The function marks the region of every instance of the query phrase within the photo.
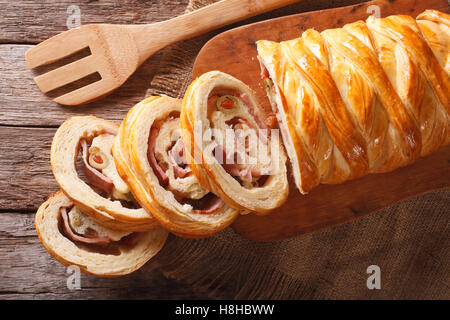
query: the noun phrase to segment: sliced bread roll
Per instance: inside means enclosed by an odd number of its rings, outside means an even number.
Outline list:
[[[85,213],[90,215],[97,221],[108,228],[120,230],[141,231],[151,230],[159,225],[150,213],[138,205],[130,192],[128,185],[122,180],[117,172],[111,150],[119,125],[91,116],[83,116],[81,117],[73,117],[65,121],[56,132],[51,146],[51,163],[54,176],[62,191]],[[82,154],[81,168],[77,170],[76,164],[80,147]],[[81,179],[83,170],[86,180]]]
[[[288,194],[288,182],[286,170],[286,159],[277,130],[273,128],[273,122],[259,109],[253,92],[241,81],[227,74],[217,71],[211,71],[197,78],[188,88],[184,97],[181,112],[180,123],[182,130],[182,137],[188,151],[187,155],[189,164],[201,185],[215,193],[231,206],[261,214],[267,213],[283,204]]]
[[[150,231],[142,232],[119,231],[106,228],[96,222],[89,216],[81,212],[63,192],[58,191],[39,207],[35,219],[35,226],[40,240],[48,252],[61,263],[67,266],[76,265],[85,273],[105,277],[113,277],[128,274],[138,269],[159,252],[166,240],[168,233],[163,228],[159,227]]]
[[[128,183],[133,194],[137,201],[157,219],[161,225],[179,236],[193,238],[205,237],[218,232],[228,226],[237,216],[239,211],[227,205],[217,196],[200,186],[185,160],[185,148],[180,136],[179,126],[180,100],[167,97],[150,97],[139,103],[130,110],[122,123],[113,148],[114,157],[119,174]]]

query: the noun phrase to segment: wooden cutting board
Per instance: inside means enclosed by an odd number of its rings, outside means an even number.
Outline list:
[[[234,230],[245,237],[260,241],[271,241],[284,239],[316,231],[350,221],[408,198],[438,189],[450,187],[450,145],[427,157],[418,160],[415,164],[384,174],[374,174],[338,185],[321,185],[313,190],[307,195],[301,195],[291,182],[290,195],[285,204],[268,215],[264,216],[248,215],[239,217],[232,226]],[[352,6],[304,13],[273,19],[240,27],[221,33],[207,42],[198,55],[193,68],[193,78],[212,70],[219,70],[234,76],[243,81],[256,91],[260,104],[267,110],[271,109],[260,80],[260,70],[256,55],[255,41],[261,39],[281,41],[299,37],[307,28],[314,28],[319,31],[330,28],[340,27],[347,23],[361,19],[365,20],[370,14],[378,14],[382,17],[394,14],[406,14],[415,16],[426,9],[436,9],[449,13],[447,0],[378,0]]]

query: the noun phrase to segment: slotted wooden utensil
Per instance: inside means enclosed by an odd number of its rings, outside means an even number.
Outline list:
[[[299,0],[224,0],[184,15],[165,21],[151,24],[135,25],[89,24],[62,33],[44,41],[26,52],[25,58],[27,66],[30,69],[55,62],[88,48],[92,54],[35,77],[34,80],[42,92],[46,93],[98,72],[102,76],[100,80],[54,98],[55,102],[65,105],[77,105],[89,102],[109,94],[123,84],[145,60],[161,49],[175,42],[187,39],[237,21],[299,1]]]

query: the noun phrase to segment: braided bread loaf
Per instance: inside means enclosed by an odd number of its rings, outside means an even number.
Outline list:
[[[450,84],[449,75],[450,67],[449,56],[450,15],[433,10],[428,10],[418,16],[416,21],[410,16],[396,15],[381,19],[369,17],[366,22],[360,21],[346,25],[342,28],[326,30],[320,33],[311,29],[304,32],[300,38],[279,43],[263,40],[257,42],[258,56],[272,109],[276,112],[284,143],[291,162],[296,185],[302,193],[306,193],[320,183],[332,184],[339,183],[371,173],[387,172],[414,162],[418,157],[427,155],[450,142],[449,127],[450,105],[449,100]]]

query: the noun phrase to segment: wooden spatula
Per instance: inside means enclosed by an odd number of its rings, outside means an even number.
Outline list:
[[[124,83],[146,59],[161,49],[175,42],[187,39],[222,26],[289,4],[300,0],[223,0],[193,12],[162,22],[144,25],[129,25],[91,24],[67,31],[48,39],[27,51],[25,56],[27,67],[31,69],[55,62],[89,47],[91,54],[85,57],[33,78],[42,92],[46,93],[98,72],[102,79],[55,98],[55,102],[66,105],[77,105],[86,103],[109,94]]]

